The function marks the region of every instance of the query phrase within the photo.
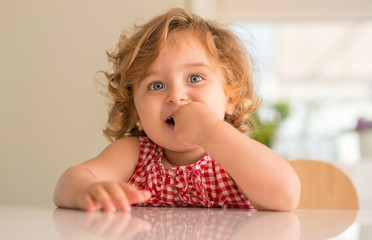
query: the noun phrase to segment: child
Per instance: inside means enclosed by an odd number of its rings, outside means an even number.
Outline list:
[[[119,210],[126,212],[130,210],[132,203],[140,206],[229,207],[290,211],[296,207],[299,200],[300,184],[297,175],[287,162],[268,148],[243,134],[248,131],[251,125],[248,119],[258,106],[258,100],[253,89],[250,61],[238,39],[227,29],[205,20],[182,9],[172,9],[142,26],[130,37],[121,36],[116,52],[110,53],[109,58],[113,65],[113,71],[104,73],[108,80],[108,90],[112,98],[112,102],[107,126],[103,133],[113,141],[101,154],[90,160],[70,168],[64,172],[57,184],[54,196],[54,202],[58,207],[77,208],[89,211],[104,210],[109,212]]]

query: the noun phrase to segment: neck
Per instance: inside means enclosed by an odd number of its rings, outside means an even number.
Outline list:
[[[197,162],[198,161],[206,154],[204,150],[200,147],[199,147],[186,152],[179,152],[173,151],[166,149],[164,149],[164,155],[165,159],[172,167],[181,166],[186,166]]]

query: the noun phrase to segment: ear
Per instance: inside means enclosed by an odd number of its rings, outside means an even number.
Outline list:
[[[139,131],[143,131],[143,128],[141,124],[140,120],[137,120],[135,123],[136,126]]]
[[[234,105],[231,98],[229,98],[226,105],[225,113],[229,115],[233,114],[234,110]]]
[[[139,131],[143,131],[143,126],[142,128],[141,122],[139,118],[136,110],[134,108],[131,112],[131,117],[133,122]]]

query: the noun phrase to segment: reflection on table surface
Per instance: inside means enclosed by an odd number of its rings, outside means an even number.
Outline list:
[[[298,239],[299,233],[299,223],[296,214],[289,212],[278,213],[266,212],[256,212],[237,210],[186,208],[134,208],[131,214],[127,214],[115,213],[117,214],[98,213],[88,214],[76,211],[71,211],[60,209],[55,210],[54,215],[55,223],[61,235],[67,239],[72,239],[77,236],[84,236],[91,239],[95,236],[95,239],[193,239],[245,239],[248,233],[251,236],[259,236],[265,239],[273,234],[281,239]]]
[[[239,209],[176,208],[166,208],[134,207],[131,213],[106,213],[102,212],[88,213],[82,211],[44,207],[17,205],[0,205],[0,239],[287,239],[372,239],[372,211],[311,210],[297,210],[293,212],[278,212],[260,211],[256,212]]]
[[[300,231],[298,218],[296,214],[292,212],[257,212],[244,210],[228,209],[182,208],[133,208],[131,214],[124,214],[120,213],[110,214],[100,212],[96,213],[88,214],[82,212],[60,209],[56,209],[54,213],[54,220],[60,234],[66,239],[73,239],[77,237],[83,237],[87,239],[200,239],[246,239],[248,235],[257,239],[267,239],[274,236],[278,239],[299,239]]]

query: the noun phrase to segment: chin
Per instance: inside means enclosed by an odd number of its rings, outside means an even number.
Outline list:
[[[183,143],[176,140],[169,142],[158,146],[162,146],[165,149],[176,152],[183,152],[198,149],[200,148],[200,146],[191,144]]]
[[[180,152],[187,152],[201,150],[202,148],[200,146],[196,145],[187,144],[183,143],[180,143],[179,147],[177,147],[173,150],[171,151]],[[167,150],[172,150],[170,149],[169,149]]]

